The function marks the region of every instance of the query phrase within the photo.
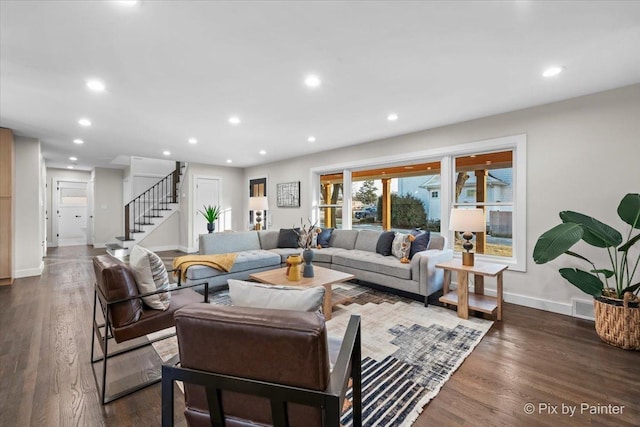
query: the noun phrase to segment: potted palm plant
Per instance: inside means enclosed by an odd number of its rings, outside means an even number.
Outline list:
[[[207,228],[209,233],[212,233],[215,229],[215,222],[218,218],[220,213],[220,206],[213,206],[209,205],[207,206],[203,205],[204,209],[198,211],[204,216],[207,221]]]
[[[571,211],[559,212],[562,223],[542,234],[536,244],[532,255],[536,264],[543,264],[565,254],[585,262],[591,267],[588,271],[577,268],[563,268],[559,270],[561,276],[584,292],[594,297],[595,321],[596,330],[601,339],[610,344],[626,349],[640,350],[640,313],[638,293],[640,289],[640,282],[636,274],[640,261],[640,253],[636,256],[629,252],[640,239],[640,233],[636,232],[640,227],[640,194],[629,193],[624,196],[617,209],[618,216],[630,226],[624,241],[620,232],[612,227],[586,215]],[[610,266],[599,268],[586,257],[570,250],[580,239],[592,246],[607,250]]]

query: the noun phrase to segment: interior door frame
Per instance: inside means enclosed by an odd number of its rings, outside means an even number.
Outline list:
[[[77,183],[84,183],[88,193],[88,181],[68,179],[58,179],[53,182],[55,189],[53,192],[52,203],[52,211],[50,216],[52,219],[52,241],[52,247],[59,247],[59,208],[60,186],[60,182]],[[87,233],[88,235],[89,222],[89,201],[87,196],[86,216],[87,222]]]
[[[189,247],[195,243],[195,237],[201,233],[196,230],[196,223],[194,220],[194,216],[202,207],[196,206],[197,200],[197,188],[198,180],[202,179],[213,180],[218,180],[218,199],[216,203],[217,206],[221,206],[222,192],[222,176],[202,175],[193,175],[193,179],[191,185],[191,194],[193,194],[192,202],[189,205],[188,211],[189,219],[188,223],[189,237]],[[194,247],[196,252],[200,248]],[[219,220],[215,222],[219,225]]]

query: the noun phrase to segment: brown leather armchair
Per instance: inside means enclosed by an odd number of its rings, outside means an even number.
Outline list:
[[[134,273],[126,265],[109,255],[100,255],[93,258],[96,281],[94,289],[93,328],[91,347],[91,358],[93,375],[100,394],[101,403],[105,404],[160,381],[160,375],[127,389],[111,395],[107,395],[107,359],[130,352],[175,335],[175,333],[168,333],[152,339],[143,339],[136,344],[109,353],[109,343],[112,338],[117,343],[133,340],[174,326],[174,312],[187,305],[200,302],[208,302],[208,284],[205,284],[204,296],[189,288],[203,285],[181,286],[170,290],[172,293],[170,307],[164,311],[147,308],[142,301],[143,297],[168,291],[158,291],[139,295]],[[95,365],[102,360],[102,382],[98,381]],[[97,337],[102,356],[95,357],[95,341]],[[101,315],[98,313],[99,306]]]
[[[360,316],[351,316],[334,368],[330,370],[325,321],[320,313],[235,307],[192,305],[176,311],[175,317],[181,363],[181,367],[162,365],[162,426],[173,426],[174,410],[174,380],[184,381],[186,405],[185,416],[190,427],[210,426],[251,427],[262,426],[290,426],[295,427],[338,426],[350,377],[353,389],[353,426],[361,427],[361,373]]]

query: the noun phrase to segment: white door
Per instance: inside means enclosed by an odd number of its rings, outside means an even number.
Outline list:
[[[207,228],[207,221],[199,211],[204,210],[204,206],[210,205],[215,206],[220,206],[220,178],[195,177],[195,193],[193,211],[194,218],[193,223],[193,232],[195,248],[199,248],[199,235],[208,233]],[[216,231],[220,231],[221,221],[219,220],[215,222]]]
[[[57,209],[58,229],[57,233],[58,241],[58,246],[87,245],[87,224],[88,220],[87,209],[87,182],[72,182],[58,181],[57,192]]]

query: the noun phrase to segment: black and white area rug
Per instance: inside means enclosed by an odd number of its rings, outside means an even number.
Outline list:
[[[351,314],[360,314],[362,323],[363,421],[364,426],[379,426],[383,427],[410,426],[416,419],[426,404],[435,397],[441,388],[481,340],[493,323],[488,320],[473,318],[466,320],[458,318],[455,311],[431,305],[427,308],[421,303],[349,283],[334,286],[334,291],[352,296],[352,303],[334,307],[333,318],[327,322],[329,336],[342,337]],[[153,345],[165,361],[176,353],[176,341],[166,340]],[[228,292],[223,291],[211,297],[213,304],[229,305]],[[352,415],[350,405],[343,414],[341,422],[345,426],[350,426]],[[347,397],[352,398],[350,389]]]

